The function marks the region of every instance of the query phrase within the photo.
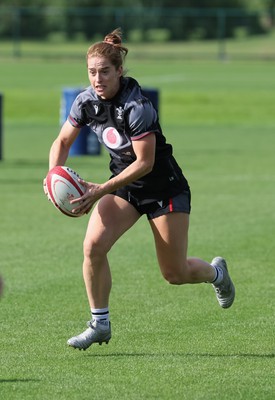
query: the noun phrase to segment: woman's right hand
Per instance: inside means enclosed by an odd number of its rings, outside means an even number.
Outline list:
[[[47,197],[49,201],[52,201],[49,195],[46,182],[46,178],[44,178],[43,183],[43,187],[44,193]]]

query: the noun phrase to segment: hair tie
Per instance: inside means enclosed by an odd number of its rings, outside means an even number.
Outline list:
[[[105,43],[109,44],[114,45],[114,43],[108,40],[103,40],[104,41],[101,43]]]

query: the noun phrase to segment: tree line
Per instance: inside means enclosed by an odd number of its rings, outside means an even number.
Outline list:
[[[96,37],[100,37],[116,27],[121,26],[127,39],[132,41],[210,39],[220,37],[232,37],[240,34],[245,35],[262,34],[270,31],[274,26],[275,0],[67,0],[1,0],[0,13],[0,37],[5,38],[20,36],[20,38],[45,40],[53,37],[74,40],[89,40]]]

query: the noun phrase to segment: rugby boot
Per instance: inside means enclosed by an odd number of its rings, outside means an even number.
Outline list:
[[[104,341],[107,345],[111,337],[111,323],[106,325],[98,321],[92,320],[87,322],[88,328],[82,333],[69,339],[67,342],[68,345],[76,349],[85,350],[89,347],[94,343],[99,343],[100,346]]]
[[[228,308],[233,304],[235,296],[235,288],[233,283],[229,275],[226,260],[221,257],[216,257],[212,260],[211,265],[218,268],[220,268],[223,272],[223,278],[222,282],[217,285],[213,284],[212,285],[216,293],[216,296],[219,303],[222,308]]]

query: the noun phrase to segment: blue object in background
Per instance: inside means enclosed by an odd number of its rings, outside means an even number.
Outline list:
[[[85,155],[99,155],[101,152],[101,146],[99,142],[95,133],[87,126],[82,127],[78,136],[72,145],[70,149],[69,156]],[[84,89],[82,88],[64,88],[62,93],[60,117],[62,126],[65,121],[66,121],[73,103],[78,94]]]
[[[147,89],[142,88],[142,94],[149,99],[152,103],[154,107],[158,112],[159,110],[159,94],[158,90],[157,90],[153,88],[145,88]]]

